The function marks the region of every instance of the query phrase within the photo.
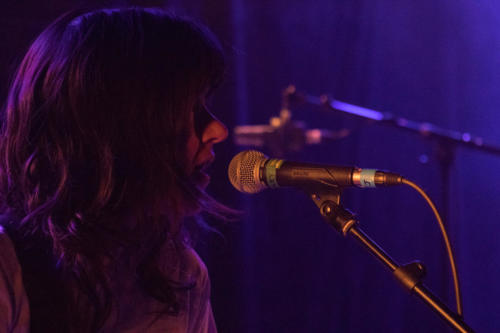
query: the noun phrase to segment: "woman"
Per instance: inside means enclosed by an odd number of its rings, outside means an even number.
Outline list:
[[[207,98],[222,77],[224,64],[219,44],[206,29],[192,22],[158,10],[131,8],[66,14],[51,25],[34,41],[19,68],[8,97],[0,144],[0,192],[3,231],[0,235],[0,331],[79,332],[133,332],[152,331],[175,332],[212,332],[216,331],[209,300],[209,281],[204,265],[189,245],[189,238],[183,227],[183,219],[203,210],[221,217],[231,212],[203,192],[210,179],[205,170],[214,160],[213,146],[226,138],[228,129],[207,110]]]

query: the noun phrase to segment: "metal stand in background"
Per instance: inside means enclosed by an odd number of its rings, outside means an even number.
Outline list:
[[[500,146],[485,143],[481,137],[473,136],[471,134],[445,129],[429,123],[413,121],[405,118],[395,116],[390,113],[377,111],[332,99],[325,95],[318,97],[297,92],[294,86],[290,86],[285,89],[285,93],[288,94],[288,105],[291,106],[305,103],[322,107],[341,112],[347,115],[406,130],[420,135],[425,138],[441,140],[450,144],[471,148],[476,150],[490,153],[500,155]]]
[[[372,240],[357,226],[358,222],[355,216],[340,205],[340,189],[336,190],[319,188],[320,189],[311,190],[309,194],[320,210],[321,215],[325,218],[328,223],[345,236],[350,235],[356,239],[373,255],[388,268],[410,293],[418,297],[453,328],[459,333],[474,332],[463,320],[462,318],[452,311],[429,290],[423,285],[422,280],[425,275],[425,267],[419,262],[414,262],[401,266],[394,261],[391,257]]]
[[[419,122],[396,116],[387,112],[382,112],[347,103],[330,98],[326,95],[322,95],[318,97],[299,92],[296,90],[295,86],[291,85],[285,89],[282,97],[289,109],[296,105],[305,104],[313,105],[332,110],[337,111],[347,116],[400,129],[414,133],[424,138],[431,140],[436,141],[438,146],[437,156],[440,166],[440,171],[442,183],[442,210],[444,222],[448,221],[449,213],[450,170],[454,160],[455,152],[455,147],[463,147],[493,154],[500,155],[500,146],[486,143],[484,142],[483,138],[475,136],[465,132],[460,132],[442,128],[426,122]]]

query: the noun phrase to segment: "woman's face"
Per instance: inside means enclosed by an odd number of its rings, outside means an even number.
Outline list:
[[[208,109],[206,104],[206,100],[203,96],[191,114],[189,134],[186,149],[186,173],[200,188],[205,189],[210,181],[210,177],[208,173],[208,168],[215,159],[215,154],[213,150],[214,145],[226,139],[228,135],[228,131],[225,125],[216,118]]]

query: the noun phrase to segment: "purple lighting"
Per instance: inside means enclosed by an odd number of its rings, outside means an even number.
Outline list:
[[[332,101],[331,103],[331,107],[351,114],[379,121],[384,119],[384,117],[382,113],[377,111],[372,110],[340,101]]]

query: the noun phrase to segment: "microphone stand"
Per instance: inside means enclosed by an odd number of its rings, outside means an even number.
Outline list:
[[[425,275],[425,268],[423,264],[417,261],[410,263],[401,266],[396,262],[379,246],[367,235],[358,227],[358,221],[355,215],[340,205],[340,198],[341,190],[338,188],[328,188],[322,187],[307,191],[319,209],[321,214],[331,226],[346,237],[351,236],[361,243],[364,247],[392,272],[396,279],[412,294],[419,298],[453,328],[458,332],[475,332],[464,321],[462,317],[453,312],[422,283],[422,280]]]

